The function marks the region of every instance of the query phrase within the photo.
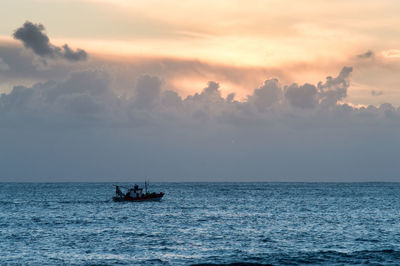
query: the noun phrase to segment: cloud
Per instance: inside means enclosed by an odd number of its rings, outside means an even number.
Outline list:
[[[0,117],[5,118],[6,114],[13,113],[16,117],[37,114],[37,120],[44,120],[50,117],[45,113],[55,113],[54,117],[51,121],[61,120],[59,118],[83,119],[87,116],[107,125],[124,121],[126,127],[135,126],[134,119],[151,119],[150,123],[164,123],[163,119],[165,115],[188,121],[194,119],[221,121],[228,123],[236,124],[240,121],[267,121],[279,119],[284,115],[291,114],[296,115],[309,114],[308,110],[317,112],[324,110],[336,115],[338,111],[348,110],[349,114],[353,114],[365,111],[338,103],[347,97],[347,89],[350,83],[349,78],[352,71],[352,67],[344,67],[336,78],[328,77],[325,82],[319,82],[317,86],[307,83],[303,85],[293,84],[282,87],[277,79],[266,80],[262,86],[254,89],[253,93],[244,101],[235,101],[235,94],[229,94],[225,97],[222,96],[219,83],[212,81],[199,93],[195,93],[183,98],[175,91],[163,89],[163,81],[158,77],[147,75],[143,75],[138,78],[136,83],[131,86],[133,92],[129,95],[119,95],[113,87],[116,83],[112,81],[111,73],[104,71],[93,71],[89,70],[73,72],[66,79],[58,81],[51,80],[38,83],[30,87],[24,86],[15,86],[11,92],[2,94],[0,98]],[[0,126],[7,126],[6,122]]]
[[[305,109],[315,107],[317,103],[317,90],[315,86],[307,83],[299,87],[297,84],[293,84],[285,88],[285,97],[292,106]]]
[[[42,24],[34,24],[28,21],[26,21],[23,26],[19,28],[15,31],[13,35],[15,39],[22,41],[25,47],[33,50],[37,55],[42,56],[53,56],[56,52],[56,48],[51,45],[49,39],[46,34],[42,33],[45,29]]]
[[[353,68],[345,67],[337,74],[315,84],[315,73],[330,73],[331,69],[337,69],[337,63],[303,64],[282,66],[276,69],[228,66],[190,60],[163,58],[95,58],[83,64],[70,64],[66,61],[82,61],[88,57],[84,50],[71,48],[67,45],[57,47],[52,44],[42,25],[26,22],[16,33],[25,46],[0,45],[0,81],[19,85],[0,95],[0,169],[0,181],[20,176],[22,181],[43,179],[50,181],[78,179],[92,181],[99,177],[131,179],[149,176],[155,180],[247,180],[336,181],[397,180],[399,169],[397,157],[400,146],[398,139],[400,132],[400,108],[389,103],[366,107],[349,104],[348,91]],[[381,63],[381,57],[372,60],[357,60],[352,56],[353,63],[358,64],[354,75],[360,74],[360,69]],[[387,86],[370,86],[384,89],[385,95],[392,95]],[[373,73],[371,68],[368,77],[384,80],[380,76]],[[374,57],[373,53],[366,52],[358,58]],[[378,104],[388,100],[381,97],[375,97]],[[39,62],[48,59],[51,64],[44,65]],[[371,94],[377,96],[382,92],[374,90]],[[26,47],[34,53],[21,52]],[[385,59],[393,64],[398,61]],[[395,51],[389,55],[395,57]]]
[[[270,80],[265,80],[264,84],[260,87],[255,89],[252,95],[248,96],[248,101],[250,104],[254,104],[259,110],[262,110],[269,107],[274,104],[279,102],[281,100],[282,96],[282,90],[280,85],[278,81],[278,79],[272,79]]]
[[[107,74],[94,71],[73,72],[66,80],[59,82],[53,81],[49,81],[42,83],[38,83],[31,87],[19,86],[15,86],[10,93],[1,95],[0,100],[0,109],[1,113],[0,118],[5,128],[11,125],[6,122],[14,118],[16,122],[11,126],[26,127],[40,127],[44,125],[68,127],[72,123],[73,126],[85,125],[100,123],[103,125],[114,123],[110,116],[115,114],[111,109],[117,105],[118,99],[109,88]]]
[[[88,56],[86,52],[86,51],[83,50],[78,48],[76,51],[74,51],[66,44],[62,46],[63,50],[63,54],[62,52],[64,58],[70,61],[77,61],[86,60]]]
[[[383,91],[379,90],[381,91],[371,90],[371,95],[374,96],[380,96],[384,94]]]
[[[151,109],[156,103],[159,99],[161,92],[161,87],[162,83],[160,79],[156,77],[152,77],[148,75],[144,75],[140,77],[139,78],[136,85],[136,96],[134,102],[135,107]]]
[[[368,51],[362,54],[357,55],[357,58],[364,59],[372,58],[374,57],[374,53],[370,50],[368,50]]]
[[[48,61],[47,58],[39,57],[33,53],[24,51],[24,47],[17,45],[14,43],[0,43],[0,57],[2,62],[0,68],[0,94],[3,92],[10,92],[15,85],[23,85],[29,87],[38,82],[46,82],[49,80],[60,81],[64,80],[69,73],[82,71],[85,69],[93,69],[91,61],[83,62],[79,64],[71,64],[66,60],[54,60]],[[49,62],[43,62],[43,60],[47,61]]]
[[[317,106],[324,107],[329,107],[336,106],[337,102],[343,100],[347,95],[347,90],[350,84],[349,78],[352,71],[352,67],[344,67],[336,78],[328,77],[326,79],[326,83],[319,82],[317,86],[307,83],[300,86],[298,84],[294,83],[282,89],[282,88],[277,79],[266,80],[263,86],[254,90],[253,95],[248,96],[247,103],[254,105],[259,110],[264,110],[270,106],[277,103],[281,103],[282,96],[293,107],[304,109],[310,109]]]
[[[20,28],[16,29],[13,35],[14,38],[21,41],[25,47],[32,50],[38,56],[57,59],[58,58],[63,58],[70,61],[82,61],[86,60],[88,56],[86,52],[82,49],[78,49],[74,52],[66,43],[63,47],[58,47],[51,44],[49,38],[45,33],[45,27],[41,24],[35,24],[27,20]]]
[[[337,102],[343,99],[347,96],[347,90],[350,84],[349,79],[350,75],[352,71],[352,67],[344,67],[336,78],[328,77],[326,79],[326,83],[319,82],[317,87],[311,84],[307,83],[301,86],[294,84],[285,87],[285,93],[284,91],[285,98],[289,103],[291,105],[298,108],[306,109],[313,108],[317,106],[322,106],[329,107],[336,106]]]
[[[352,67],[344,67],[336,78],[327,77],[325,83],[319,82],[318,85],[318,91],[319,89],[318,97],[321,104],[329,106],[336,105],[337,102],[343,99],[347,96],[347,90],[350,84],[349,79],[350,75],[352,71]]]
[[[398,49],[388,49],[390,50],[383,51],[383,55],[388,58],[400,58],[400,50]]]
[[[8,64],[3,60],[4,59],[0,57],[0,71],[5,71],[10,69]]]
[[[70,73],[64,80],[50,80],[30,86],[15,86],[11,92],[0,95],[0,142],[2,149],[0,164],[2,181],[13,176],[32,177],[36,180],[70,180],[74,177],[91,182],[99,177],[120,178],[125,179],[149,175],[154,180],[252,180],[275,181],[284,180],[300,181],[331,180],[342,181],[369,180],[382,176],[389,180],[396,179],[399,170],[396,158],[399,148],[398,135],[400,131],[400,109],[390,104],[357,108],[341,103],[346,97],[346,91],[352,69],[346,67],[335,77],[330,77],[316,85],[308,83],[283,85],[276,79],[268,79],[243,101],[235,100],[233,93],[223,97],[219,82],[210,81],[201,92],[182,97],[174,90],[165,90],[163,81],[159,77],[143,74],[131,86],[132,93],[128,95],[116,93],[114,86],[118,86],[118,81],[106,70],[80,70]]]

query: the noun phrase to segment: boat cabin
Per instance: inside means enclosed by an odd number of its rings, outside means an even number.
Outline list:
[[[143,196],[143,190],[144,189],[140,188],[136,183],[133,189],[129,189],[126,195],[131,197],[134,198],[142,198]]]
[[[145,182],[145,193],[143,193],[143,188],[139,188],[139,187],[136,183],[133,188],[123,187],[121,186],[122,188],[126,189],[127,193],[123,193],[120,189],[120,186],[116,185],[115,184],[116,190],[116,196],[112,198],[115,201],[144,201],[148,200],[157,201],[161,200],[164,194],[163,192],[157,193],[153,192],[149,193],[147,189],[148,184],[149,183]]]

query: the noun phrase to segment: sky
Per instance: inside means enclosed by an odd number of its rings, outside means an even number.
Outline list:
[[[241,0],[200,1],[69,0],[3,0],[0,4],[0,131],[0,181],[139,181],[147,178],[158,181],[399,181],[400,119],[400,18],[400,2],[392,0],[303,1]]]

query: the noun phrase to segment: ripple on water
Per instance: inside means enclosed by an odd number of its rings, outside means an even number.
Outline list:
[[[65,184],[14,184],[0,184],[0,264],[87,264],[204,265],[329,264],[374,264],[395,265],[400,259],[400,184],[370,183],[363,184],[263,183],[155,183],[152,188],[157,191],[165,191],[166,195],[161,202],[117,203],[110,200],[114,192],[112,184],[69,183]]]

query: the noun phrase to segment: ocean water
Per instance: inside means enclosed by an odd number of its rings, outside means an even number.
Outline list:
[[[353,264],[400,265],[400,184],[396,183],[151,183],[151,191],[166,192],[162,202],[128,202],[116,203],[111,200],[115,190],[111,183],[0,183],[0,264],[15,263],[34,265],[59,264],[150,265],[232,264],[237,263],[285,265],[310,264],[335,264],[340,265]]]

